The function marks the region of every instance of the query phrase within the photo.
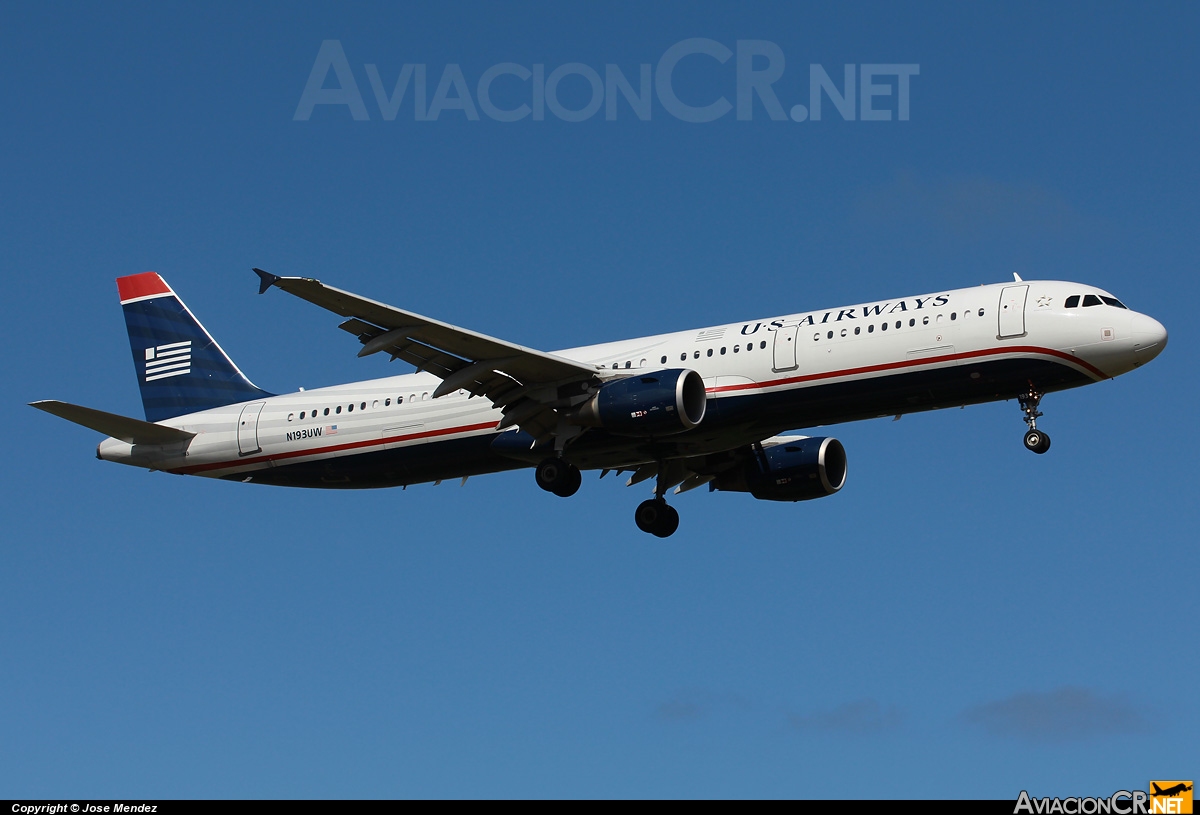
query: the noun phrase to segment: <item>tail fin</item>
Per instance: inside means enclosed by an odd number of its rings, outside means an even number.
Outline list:
[[[183,414],[271,396],[251,383],[230,359],[158,273],[147,272],[116,279],[124,313],[147,421],[157,422]]]

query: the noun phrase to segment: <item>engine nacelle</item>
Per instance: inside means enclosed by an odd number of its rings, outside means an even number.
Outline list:
[[[751,493],[755,499],[781,501],[801,501],[828,496],[840,490],[845,483],[847,471],[847,457],[844,447],[837,439],[830,437],[813,437],[792,440],[763,449],[763,457],[755,457],[741,470],[723,474],[713,482],[716,489]]]
[[[596,394],[573,414],[572,420],[584,426],[601,427],[617,435],[641,437],[673,435],[694,428],[703,420],[706,410],[707,396],[702,377],[692,369],[669,369],[619,379],[604,384]]]

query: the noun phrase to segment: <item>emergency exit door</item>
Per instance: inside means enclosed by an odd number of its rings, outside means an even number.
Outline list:
[[[773,370],[777,372],[794,370],[798,367],[797,358],[797,341],[799,325],[794,325],[781,328],[774,332],[773,357]]]

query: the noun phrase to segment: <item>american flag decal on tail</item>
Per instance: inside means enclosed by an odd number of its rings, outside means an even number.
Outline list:
[[[145,349],[145,381],[149,382],[170,377],[190,374],[191,354],[191,340],[171,343]]]

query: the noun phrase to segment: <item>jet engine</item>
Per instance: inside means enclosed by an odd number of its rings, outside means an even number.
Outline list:
[[[713,481],[714,489],[751,493],[755,499],[781,501],[801,501],[828,496],[839,491],[845,483],[847,471],[847,457],[844,447],[837,439],[830,437],[801,437],[789,439],[783,443],[764,448],[761,453],[750,459],[743,468],[724,473]]]
[[[617,435],[643,437],[672,435],[692,429],[702,421],[706,411],[707,397],[702,377],[692,369],[668,369],[646,374],[640,374],[608,382],[573,414],[572,420],[583,426],[601,427]]]

